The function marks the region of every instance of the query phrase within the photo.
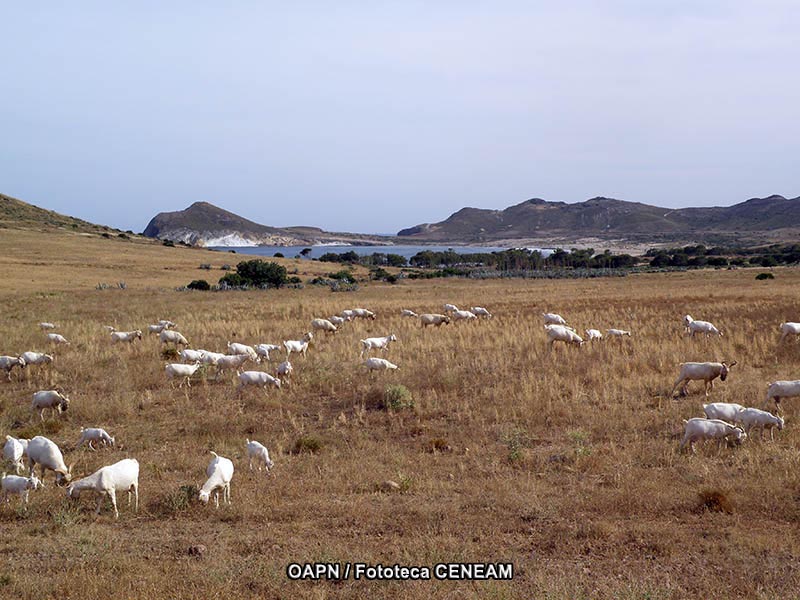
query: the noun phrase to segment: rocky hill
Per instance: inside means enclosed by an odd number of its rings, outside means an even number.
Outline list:
[[[416,241],[439,242],[486,243],[513,240],[557,238],[640,239],[649,238],[655,241],[743,236],[749,241],[795,236],[800,228],[800,198],[789,199],[775,195],[764,198],[756,198],[728,207],[669,209],[635,202],[599,197],[579,203],[549,202],[538,198],[529,200],[502,210],[463,208],[439,223],[418,225],[401,231],[397,234],[411,244]]]
[[[327,232],[315,227],[295,227],[279,228],[266,226],[244,218],[207,202],[196,202],[183,211],[158,213],[150,222],[144,231],[144,235],[155,238],[186,242],[193,245],[214,246],[242,246],[265,245],[287,246],[294,245],[309,245],[323,243],[334,243],[353,244],[362,243],[382,245],[386,240],[356,234]]]
[[[108,227],[94,224],[86,221],[41,208],[6,195],[0,194],[0,228],[29,229],[46,231],[56,229],[79,233],[92,233],[115,232],[119,230]]]

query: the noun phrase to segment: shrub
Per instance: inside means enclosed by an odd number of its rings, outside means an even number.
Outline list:
[[[110,234],[104,232],[104,233],[101,234],[103,238],[110,239]]]
[[[237,273],[228,273],[218,280],[219,285],[225,287],[234,287],[234,288],[243,286],[245,283],[244,279]]]
[[[166,348],[161,351],[160,355],[163,360],[177,360],[180,356],[178,350],[175,348]]]
[[[398,277],[392,274],[391,274],[386,277],[386,281],[391,284],[396,284],[398,281]]]
[[[210,284],[205,280],[194,280],[188,284],[187,288],[191,290],[207,291],[210,290]]]
[[[310,453],[315,454],[322,450],[323,444],[321,440],[311,435],[304,435],[297,439],[293,448],[293,454]]]
[[[118,236],[119,238],[127,240],[131,238],[125,233],[119,233]]]
[[[355,283],[355,279],[351,272],[346,270],[342,270],[337,272],[328,274],[331,279],[342,281],[348,283]]]
[[[202,263],[204,264],[200,264],[199,268],[203,270],[209,270],[211,269],[211,265],[207,263]]]
[[[284,254],[280,252],[275,252],[273,256],[277,258],[285,258]]]
[[[386,280],[390,275],[385,269],[381,268],[375,268],[370,273],[370,278],[374,280]]]
[[[699,492],[697,510],[700,512],[706,511],[717,512],[723,512],[727,514],[732,514],[734,509],[732,503],[725,493],[719,490],[706,489]]]
[[[290,284],[301,284],[302,280],[298,277],[296,276],[292,276],[287,279],[287,283]]]
[[[279,287],[287,282],[287,273],[286,268],[273,262],[268,262],[258,259],[240,262],[237,266],[237,273],[243,279],[245,283],[255,286]]]
[[[190,506],[193,499],[198,497],[198,489],[193,485],[183,485],[177,490],[164,496],[158,500],[158,504],[157,508],[161,511],[167,514],[171,514],[187,510]]]
[[[221,268],[221,270],[226,271],[230,271],[232,267],[228,264],[223,264]]]
[[[175,247],[174,241],[166,239],[168,240],[163,240],[162,245],[168,247]]]
[[[385,388],[384,395],[384,407],[388,410],[400,410],[414,407],[413,397],[410,391],[403,385],[389,385]]]
[[[774,279],[774,275],[771,273],[760,273],[754,277],[757,280],[767,280]]]

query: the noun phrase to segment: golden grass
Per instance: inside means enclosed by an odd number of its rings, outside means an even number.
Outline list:
[[[691,384],[689,397],[676,401],[667,396],[682,360],[738,360],[727,383],[716,383],[711,399],[761,406],[769,380],[797,377],[800,351],[794,342],[776,350],[779,322],[797,317],[798,270],[777,269],[775,281],[756,282],[750,269],[573,281],[426,281],[368,285],[353,294],[317,289],[216,293],[174,291],[174,287],[203,276],[199,263],[230,261],[222,254],[75,237],[4,231],[0,241],[2,321],[0,354],[47,349],[36,323],[52,320],[73,345],[58,349],[55,365],[13,374],[11,383],[0,383],[0,433],[35,435],[44,431],[65,450],[66,461],[81,475],[130,455],[141,462],[139,514],[121,503],[118,523],[108,508],[97,518],[88,499],[72,505],[48,475],[48,488],[32,494],[28,511],[0,505],[0,597],[39,598],[120,598],[347,597],[396,598],[771,598],[796,596],[800,585],[800,459],[793,401],[786,401],[787,425],[773,443],[756,439],[718,453],[714,443],[693,455],[676,453],[683,419],[702,415],[700,385]],[[295,378],[282,391],[235,393],[234,377],[170,389],[153,336],[131,347],[111,346],[102,324],[133,330],[164,317],[173,319],[195,347],[222,350],[228,340],[275,343],[302,335],[313,318],[361,305],[378,313],[377,321],[349,323],[336,336],[318,336],[306,359],[294,358]],[[447,561],[513,561],[516,573],[512,582],[289,582],[284,571],[289,562],[348,561],[429,566]],[[632,329],[633,338],[547,352],[540,313],[553,310],[580,327]],[[191,500],[191,486],[200,486],[212,449],[234,460],[233,505],[215,510]],[[399,316],[400,308],[439,312],[443,302],[486,305],[498,316],[491,320],[426,330]],[[388,356],[401,370],[369,377],[358,365],[359,338],[396,333]],[[41,425],[29,407],[32,392],[55,386],[65,388],[73,402],[61,420]],[[276,464],[272,477],[248,473],[244,445],[246,437],[266,443]],[[721,340],[690,340],[681,336],[681,317],[686,313],[715,322],[727,334]],[[102,426],[118,439],[116,450],[74,450],[80,426]],[[401,383],[412,393],[413,407],[385,410],[385,387]],[[128,290],[94,290],[96,282],[126,280]],[[317,452],[294,451],[301,437],[321,444]],[[729,508],[702,510],[703,494]],[[303,262],[300,270],[339,268]],[[190,546],[205,545],[203,557],[188,554]],[[400,483],[400,490],[382,491],[387,479]]]

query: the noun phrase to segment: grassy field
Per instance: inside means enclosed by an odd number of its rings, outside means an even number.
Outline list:
[[[237,256],[82,236],[4,231],[0,239],[1,354],[47,349],[38,321],[53,321],[73,344],[56,350],[55,364],[13,373],[11,383],[0,382],[0,433],[23,437],[45,434],[59,444],[77,477],[128,456],[140,460],[140,512],[134,513],[119,496],[121,517],[115,522],[108,503],[99,517],[89,497],[72,504],[48,475],[45,489],[32,493],[29,508],[0,504],[0,598],[341,598],[789,598],[800,591],[800,433],[795,425],[798,403],[785,401],[786,428],[773,443],[752,438],[736,448],[700,447],[696,455],[677,453],[683,419],[702,415],[702,384],[691,384],[689,397],[673,401],[668,395],[682,360],[737,360],[727,382],[715,384],[711,399],[761,407],[769,380],[797,378],[800,350],[794,342],[777,349],[778,324],[798,318],[799,270],[779,269],[773,281],[755,281],[753,270],[713,271],[574,281],[425,281],[366,285],[352,294],[316,289],[224,293],[176,292],[175,287],[213,273],[198,270],[199,263],[236,263]],[[154,336],[131,347],[111,346],[102,324],[130,330],[170,317],[194,346],[221,351],[229,340],[276,343],[303,335],[311,320],[359,305],[377,312],[377,321],[349,323],[334,337],[318,336],[306,359],[294,359],[295,379],[282,390],[236,392],[234,376],[173,390],[167,380]],[[340,561],[431,566],[441,562],[513,561],[513,581],[288,581],[288,562]],[[630,328],[633,338],[548,352],[540,312],[558,311],[576,327]],[[202,506],[181,487],[202,485],[211,449],[234,460],[231,507]],[[438,313],[443,302],[486,306],[497,315],[492,320],[425,330],[399,315],[401,308]],[[387,354],[400,370],[369,377],[358,364],[358,339],[393,333],[399,338]],[[42,424],[29,408],[33,391],[62,387],[73,401],[67,414]],[[276,463],[271,477],[247,471],[244,438],[263,441]],[[680,320],[685,313],[715,322],[726,334],[721,340],[684,339]],[[116,449],[75,449],[81,426],[102,426],[118,438]],[[385,409],[385,387],[401,384],[411,392],[413,407]],[[304,277],[339,266],[286,260]],[[720,492],[727,510],[708,510],[699,498],[702,492]],[[96,290],[96,283],[121,281],[129,288]],[[300,438],[319,452],[295,452]],[[400,490],[379,491],[386,479],[399,483]],[[188,554],[195,544],[207,547],[202,558]]]

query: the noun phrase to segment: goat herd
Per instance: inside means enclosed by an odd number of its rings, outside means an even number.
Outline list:
[[[200,349],[190,349],[188,339],[174,329],[177,325],[168,319],[147,327],[149,333],[158,335],[162,345],[184,346],[179,355],[183,362],[167,364],[165,368],[167,378],[180,380],[179,387],[186,385],[201,367],[215,367],[215,381],[227,370],[237,370],[239,393],[247,386],[281,388],[282,382],[292,377],[294,369],[289,360],[292,353],[306,354],[315,333],[335,333],[346,322],[358,319],[376,319],[376,314],[364,308],[355,308],[326,319],[316,318],[311,321],[311,330],[298,340],[287,340],[281,343],[287,358],[275,368],[275,375],[258,370],[242,371],[244,363],[270,361],[270,352],[280,352],[281,346],[274,344],[249,345],[228,341],[227,354]],[[128,458],[101,468],[89,476],[73,481],[71,467],[66,467],[60,448],[45,436],[37,436],[30,440],[20,439],[7,435],[4,447],[4,459],[12,465],[16,475],[4,474],[0,483],[6,503],[10,494],[19,494],[27,504],[29,492],[42,487],[46,470],[54,470],[57,485],[67,484],[66,495],[75,500],[83,490],[96,492],[98,514],[105,496],[110,498],[117,519],[116,491],[127,492],[129,505],[133,496],[138,511],[138,460]],[[685,431],[680,450],[688,443],[693,452],[696,440],[717,439],[722,444],[730,438],[741,444],[752,428],[769,429],[774,440],[774,428],[783,429],[784,421],[780,416],[758,408],[748,408],[738,404],[717,402],[703,405],[706,418],[692,418],[685,422]],[[199,491],[200,502],[207,503],[212,492],[218,508],[220,491],[224,502],[230,503],[230,485],[235,467],[229,459],[212,452],[213,457],[206,470],[207,480]],[[671,396],[677,388],[685,396],[689,381],[704,381],[706,398],[716,378],[725,380],[735,362],[681,363],[680,373],[671,390]],[[578,345],[601,340],[604,336],[598,329],[586,329],[587,342],[557,313],[543,313],[544,325],[551,351],[555,341]],[[401,316],[418,319],[422,327],[493,317],[483,306],[462,310],[451,304],[444,304],[444,314],[419,314],[407,309],[401,310]],[[69,408],[70,399],[57,390],[42,390],[33,395],[32,410],[39,411],[42,422],[46,408],[59,415]],[[12,369],[52,363],[53,355],[29,351],[16,356],[0,356],[0,367],[10,382]],[[265,469],[268,475],[274,464],[266,447],[258,442],[247,439],[246,444],[249,468]],[[767,401],[774,400],[777,414],[782,398],[800,396],[800,380],[794,381],[776,381],[768,385]],[[115,446],[115,439],[101,428],[82,428],[78,448],[86,443],[92,451],[96,444]],[[686,315],[683,322],[686,334],[723,335],[713,324]],[[360,340],[361,359],[372,350],[386,351],[396,337],[391,335]],[[123,332],[106,325],[112,344],[135,342],[143,337],[141,330]],[[370,371],[394,370],[399,367],[383,358],[368,357],[362,364]],[[54,324],[43,321],[40,325],[52,345],[70,345],[65,336],[48,330],[57,328]],[[800,323],[783,323],[780,327],[782,341],[788,336],[800,335]],[[630,337],[632,332],[621,329],[607,329],[607,336],[614,338]],[[24,469],[24,458],[29,469],[29,477],[19,476]],[[41,479],[34,476],[37,463],[41,469]]]

